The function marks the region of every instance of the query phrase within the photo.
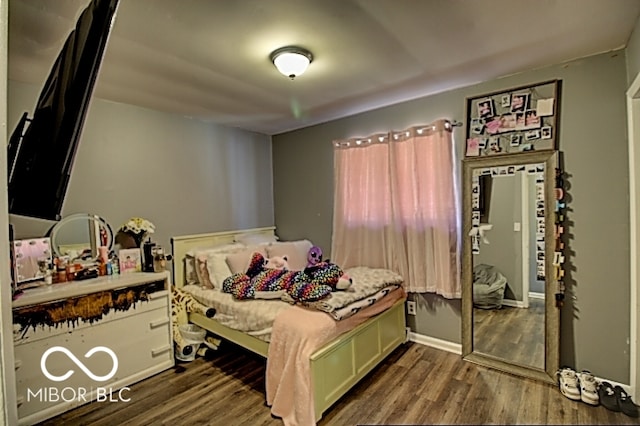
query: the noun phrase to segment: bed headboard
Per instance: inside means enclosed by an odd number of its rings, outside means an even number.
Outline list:
[[[271,236],[275,235],[275,226],[270,227],[256,228],[212,233],[189,235],[172,237],[171,241],[173,261],[173,285],[177,287],[182,287],[185,283],[185,259],[187,252],[199,248],[211,247],[222,244],[227,244],[235,242],[239,236],[248,234],[255,235],[266,235]]]

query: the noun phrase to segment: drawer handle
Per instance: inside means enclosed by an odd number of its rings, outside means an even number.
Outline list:
[[[148,296],[149,300],[154,300],[166,297],[168,296],[168,291],[164,290],[166,291],[160,291],[152,293],[149,293]]]
[[[151,351],[152,357],[155,357],[167,352],[168,352],[172,349],[171,348],[170,346],[165,346],[165,347],[153,349]]]
[[[14,363],[14,367],[16,371],[17,370],[21,367],[22,367],[22,361],[18,359],[16,359]]]
[[[156,320],[149,323],[151,329],[154,329],[165,325],[169,323],[169,318],[165,318],[157,320]]]
[[[16,399],[17,405],[20,406],[24,403],[24,396],[18,396]]]

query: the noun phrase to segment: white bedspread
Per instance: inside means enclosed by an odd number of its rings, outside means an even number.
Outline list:
[[[214,319],[221,324],[230,328],[244,332],[269,343],[273,323],[279,312],[291,306],[287,303],[279,300],[237,300],[233,298],[231,294],[225,293],[217,290],[205,289],[198,285],[184,286],[183,290],[191,294],[196,300],[205,305],[216,309],[216,314]]]

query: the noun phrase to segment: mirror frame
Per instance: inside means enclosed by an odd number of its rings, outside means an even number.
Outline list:
[[[462,356],[465,360],[513,374],[550,383],[556,383],[555,375],[559,367],[560,309],[555,304],[555,295],[557,287],[552,260],[555,252],[555,176],[557,164],[557,151],[533,151],[524,153],[508,154],[485,157],[473,157],[463,159],[463,189],[462,253]],[[482,168],[526,165],[544,162],[545,196],[545,219],[545,359],[544,369],[519,364],[494,356],[474,351],[473,334],[473,259],[470,232],[472,224],[471,218],[472,182],[473,170]]]
[[[59,252],[58,245],[56,239],[61,229],[68,223],[81,220],[93,221],[96,226],[95,229],[99,229],[100,225],[106,229],[109,240],[107,247],[110,252],[113,248],[115,235],[114,235],[111,227],[105,219],[99,216],[86,213],[77,213],[65,217],[53,226],[48,233],[51,239],[51,250],[58,256],[62,256],[63,254]],[[96,233],[89,235],[89,241],[87,242],[90,246],[92,250],[92,257],[96,258],[98,254],[97,249],[98,245],[97,242],[98,236]]]

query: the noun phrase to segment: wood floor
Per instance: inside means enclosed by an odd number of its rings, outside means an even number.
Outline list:
[[[336,425],[445,424],[640,424],[639,420],[608,410],[602,406],[594,407],[564,398],[555,386],[519,378],[464,361],[458,355],[413,343],[404,344],[327,412],[318,424],[322,426]],[[247,425],[282,426],[282,421],[271,417],[269,410],[264,404],[264,388],[265,360],[231,344],[227,344],[207,358],[199,358],[189,363],[180,363],[174,368],[130,387],[131,402],[90,403],[41,424],[46,425],[219,425],[224,426]]]
[[[474,308],[473,312],[474,318],[474,351],[505,359],[523,365],[544,369],[545,343],[544,331],[545,327],[545,300],[531,298],[528,309],[504,306],[500,309],[493,309],[489,310]]]

